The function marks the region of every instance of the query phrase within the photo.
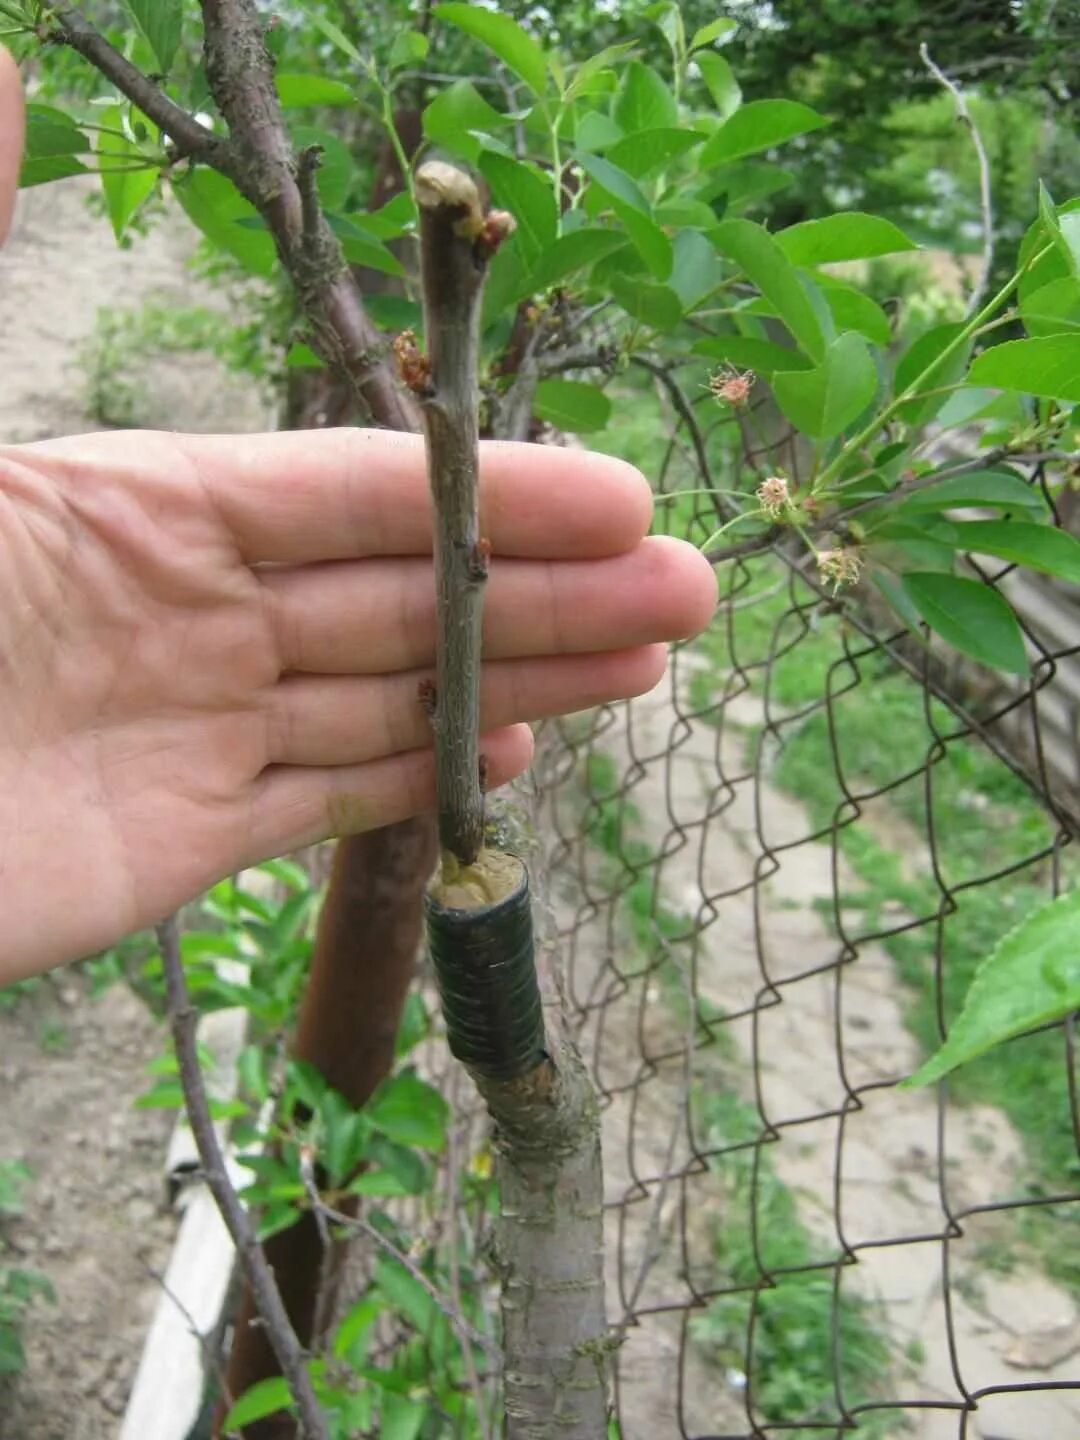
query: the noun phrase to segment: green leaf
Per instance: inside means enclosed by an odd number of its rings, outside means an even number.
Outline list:
[[[811,362],[799,352],[785,348],[770,341],[737,335],[725,335],[700,340],[692,346],[694,353],[726,362],[767,378],[779,371],[788,372],[810,368]]]
[[[354,63],[366,71],[368,67],[365,58],[349,38],[338,26],[328,19],[318,14],[310,14],[308,18],[337,49]]]
[[[802,433],[821,439],[828,439],[837,435],[864,411],[877,392],[878,374],[865,339],[856,333],[848,332],[840,336],[829,346],[822,365],[809,370],[775,374],[772,381],[774,396],[783,413]]]
[[[26,109],[26,124],[24,146],[24,160],[36,160],[40,158],[85,153],[91,149],[89,139],[73,120],[62,111],[40,104],[29,104]]]
[[[275,84],[282,108],[327,107],[343,107],[355,104],[357,98],[353,89],[343,82],[322,75],[275,73]]]
[[[649,204],[640,188],[633,179],[622,170],[605,159],[591,155],[580,156],[581,166],[590,177],[605,193],[610,200],[615,201],[646,216],[650,214]]]
[[[601,75],[611,76],[610,67],[629,50],[634,48],[634,42],[621,42],[616,44],[606,47],[581,63],[576,69],[564,97],[568,103],[585,94],[593,93],[594,87]]]
[[[423,111],[422,122],[424,133],[428,139],[475,164],[483,147],[475,132],[490,134],[510,123],[508,118],[493,108],[468,80],[459,80],[438,94]]]
[[[917,387],[912,393],[912,398],[899,407],[898,414],[911,427],[923,424],[941,409],[947,397],[943,394],[923,394],[959,380],[966,365],[971,342],[961,345],[944,363],[936,363],[965,327],[959,323],[950,323],[933,327],[915,340],[897,364],[894,379],[895,393],[899,395],[918,381]]]
[[[585,153],[603,151],[623,138],[621,130],[608,116],[596,111],[588,111],[580,120],[575,130],[574,143],[579,153]]]
[[[350,217],[359,227],[377,238],[384,240],[399,238],[414,226],[417,218],[415,205],[406,190],[395,196],[379,209],[373,212],[355,212]]]
[[[737,111],[742,102],[742,91],[728,62],[718,54],[706,52],[695,56],[696,61],[720,119],[726,121]]]
[[[1043,904],[1006,935],[976,970],[961,1011],[941,1048],[898,1088],[907,1089],[929,1084],[1008,1039],[1059,1020],[1080,1009],[1080,888]]]
[[[427,56],[429,49],[429,41],[426,35],[416,30],[406,29],[397,33],[392,44],[388,59],[388,66],[391,72],[410,66],[420,64]]]
[[[769,149],[799,135],[821,128],[829,123],[827,119],[809,107],[796,101],[783,99],[753,101],[736,110],[708,142],[699,158],[703,169]]]
[[[385,1170],[365,1170],[347,1185],[347,1193],[366,1196],[399,1198],[414,1192],[397,1176]]]
[[[776,236],[777,242],[792,264],[809,266],[874,257],[904,251],[917,250],[918,246],[895,225],[886,219],[861,212],[844,212],[790,226]]]
[[[1029,674],[1029,665],[1018,623],[1006,600],[992,587],[975,580],[929,571],[916,571],[903,574],[902,585],[907,597],[929,627],[955,648],[990,667],[1025,676]]]
[[[621,275],[612,275],[609,279],[608,286],[614,299],[631,316],[655,329],[663,331],[674,329],[680,322],[684,310],[678,294],[669,287]]]
[[[674,59],[679,62],[685,52],[685,33],[683,19],[678,5],[671,0],[658,0],[642,12],[644,18],[648,19],[661,31],[668,43]]]
[[[993,556],[1075,583],[1080,583],[1080,541],[1065,531],[1048,524],[1039,524],[1028,521],[977,520],[955,522],[957,549]]]
[[[233,1430],[280,1411],[292,1409],[292,1398],[287,1380],[279,1375],[258,1382],[249,1388],[236,1402],[229,1411],[223,1423],[223,1431]]]
[[[697,132],[685,129],[655,129],[624,136],[607,151],[607,159],[635,179],[665,166],[701,142],[704,137]]]
[[[678,122],[678,107],[673,95],[656,69],[637,61],[631,61],[625,66],[622,82],[612,110],[613,118],[625,133],[677,127]]]
[[[695,228],[701,230],[711,230],[716,226],[718,217],[711,207],[702,201],[694,199],[675,198],[663,202],[654,208],[653,217],[657,224],[676,228]]]
[[[138,1109],[176,1109],[183,1108],[185,1102],[182,1087],[178,1081],[161,1081],[134,1100],[134,1107]]]
[[[375,236],[364,229],[362,225],[347,217],[328,215],[327,220],[330,227],[339,238],[346,258],[351,264],[359,265],[391,275],[399,276],[404,274],[404,269],[397,257]]]
[[[408,1070],[385,1080],[365,1109],[365,1114],[373,1125],[391,1139],[400,1143],[434,1151],[440,1151],[445,1145],[449,1107],[439,1092]]]
[[[822,362],[825,351],[825,340],[818,317],[807,290],[772,236],[761,226],[744,219],[725,221],[713,231],[710,237],[718,250],[736,263],[770,304],[800,345],[815,361]]]
[[[429,1405],[406,1395],[386,1391],[381,1399],[379,1434],[381,1440],[416,1440],[430,1411]]]
[[[1029,294],[1020,303],[1021,318],[1029,336],[1036,338],[1054,334],[1080,332],[1080,280],[1070,276],[1052,281]]]
[[[715,289],[722,276],[722,267],[714,249],[704,235],[692,230],[684,230],[677,235],[674,242],[671,287],[679,295],[685,311],[690,311]]]
[[[1006,342],[983,352],[974,359],[968,375],[969,383],[1017,391],[1032,395],[1069,401],[1080,401],[1080,334],[1059,334],[1039,338]]]
[[[737,20],[725,17],[721,17],[699,28],[694,34],[690,42],[689,49],[690,54],[703,47],[712,45],[717,39],[729,36],[737,27]],[[695,57],[700,65],[702,56]]]
[[[728,212],[737,207],[742,208],[767,197],[793,183],[795,177],[793,172],[773,163],[745,160],[723,167],[714,173],[707,189],[711,199],[721,195],[726,196]]]
[[[382,1255],[377,1262],[373,1282],[389,1303],[390,1307],[402,1316],[422,1335],[428,1334],[440,1318],[440,1313],[435,1302],[425,1288],[397,1261]]]
[[[276,252],[272,238],[264,228],[252,228],[240,222],[254,220],[261,225],[261,217],[228,179],[207,167],[199,167],[184,176],[173,178],[173,191],[189,218],[211,242],[235,258],[250,273],[265,277],[271,275],[276,263]]]
[[[999,509],[1045,512],[1045,503],[1038,489],[1011,472],[987,470],[947,478],[902,500],[896,512],[908,514],[978,506]]]
[[[130,221],[155,188],[159,174],[158,167],[149,162],[134,142],[117,134],[99,133],[97,139],[100,177],[110,221],[117,240],[121,239]],[[124,131],[126,106],[110,106],[102,112],[101,124],[111,130]],[[138,170],[127,168],[140,163],[146,168]]]
[[[517,223],[517,240],[524,263],[530,269],[537,264],[544,252],[555,243],[558,230],[558,216],[554,194],[549,182],[528,166],[518,161],[486,150],[480,157],[480,169],[490,185],[498,204],[513,215]]]
[[[830,275],[820,275],[816,278],[838,332],[849,330],[858,331],[879,347],[885,347],[891,342],[892,334],[887,315],[875,301],[852,286],[837,281]]]
[[[65,154],[24,160],[20,170],[18,186],[24,189],[83,173],[89,173],[87,167],[80,162],[71,154]]]
[[[531,283],[536,290],[543,290],[626,244],[625,237],[617,231],[595,227],[586,227],[557,238],[542,254],[531,278]]]
[[[521,78],[535,94],[542,95],[546,89],[548,62],[541,46],[508,16],[466,3],[445,3],[436,5],[433,12],[437,18],[450,23],[477,39]]]
[[[378,1294],[366,1294],[351,1307],[338,1325],[333,1342],[333,1354],[339,1358],[351,1357],[357,1348],[366,1338],[378,1317],[385,1310],[385,1303]]]
[[[182,0],[124,0],[126,7],[151,49],[162,73],[167,74],[171,66],[181,39],[183,5]]]
[[[582,155],[578,161],[606,199],[623,225],[636,249],[657,280],[666,280],[671,273],[673,258],[672,243],[650,216],[648,203],[633,179],[608,161],[596,156]]]
[[[596,386],[576,381],[555,378],[542,381],[537,385],[534,402],[534,411],[541,418],[560,429],[575,433],[586,433],[603,429],[611,418],[611,403],[607,396]]]

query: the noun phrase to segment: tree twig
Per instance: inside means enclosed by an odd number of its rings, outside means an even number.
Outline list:
[[[52,12],[51,40],[68,46],[81,54],[108,79],[171,139],[182,155],[200,159],[219,168],[226,163],[227,143],[170,99],[158,85],[134,66],[74,9],[62,5]]]
[[[232,1238],[257,1302],[273,1351],[296,1404],[305,1440],[329,1440],[329,1432],[305,1364],[306,1358],[287,1315],[278,1287],[246,1212],[230,1180],[214,1128],[198,1056],[196,1032],[197,1012],[191,1007],[180,953],[178,924],[175,916],[156,927],[163,964],[169,1016],[187,1111],[206,1181]]]
[[[495,1364],[501,1360],[501,1353],[495,1345],[471,1325],[460,1310],[444,1297],[430,1279],[409,1255],[362,1216],[349,1216],[326,1204],[318,1194],[308,1189],[311,1206],[323,1219],[365,1235],[375,1246],[401,1265],[426,1293],[454,1330],[462,1346],[477,1345]]]
[[[990,165],[980,132],[971,115],[965,98],[959,87],[939,68],[930,55],[926,42],[921,42],[919,49],[920,59],[934,79],[953,97],[956,119],[968,129],[977,158],[980,184],[980,208],[982,239],[982,262],[979,275],[968,302],[968,318],[977,311],[989,286],[993,264],[994,234]]]
[[[479,749],[480,640],[483,596],[490,546],[479,530],[478,467],[478,392],[479,306],[487,260],[514,222],[500,211],[484,215],[475,183],[465,172],[443,161],[428,161],[416,173],[415,186],[420,215],[421,259],[427,361],[408,376],[422,403],[429,477],[435,518],[435,569],[438,619],[435,699],[431,707],[434,731],[439,834],[444,856],[469,866],[482,848],[484,816]]]

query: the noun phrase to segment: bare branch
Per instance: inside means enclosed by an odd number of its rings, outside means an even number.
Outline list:
[[[196,1035],[197,1013],[190,1004],[179,948],[179,930],[175,916],[156,927],[163,963],[169,1016],[187,1112],[207,1183],[232,1238],[257,1302],[274,1353],[296,1403],[305,1440],[329,1440],[329,1433],[306,1368],[305,1357],[286,1312],[278,1287],[246,1212],[231,1183],[213,1124],[198,1056]]]
[[[475,182],[462,170],[442,161],[429,161],[417,171],[415,185],[420,214],[421,260],[427,362],[413,381],[422,400],[428,468],[435,519],[435,563],[438,622],[435,701],[432,718],[435,735],[438,823],[444,857],[470,866],[482,849],[484,817],[479,748],[480,631],[489,546],[479,529],[478,472],[478,392],[479,309],[487,258],[513,223],[506,215],[483,215]]]
[[[989,285],[993,263],[994,237],[990,167],[983,141],[961,90],[932,60],[927,45],[924,41],[919,48],[920,58],[932,76],[954,98],[956,119],[968,129],[977,158],[980,178],[980,204],[982,239],[982,263],[980,273],[969,299],[967,315],[971,316],[979,309]]]
[[[162,89],[133,65],[73,8],[61,6],[52,12],[52,27],[48,34],[54,42],[64,44],[81,54],[167,135],[182,154],[222,168],[226,162],[227,143],[166,96]]]

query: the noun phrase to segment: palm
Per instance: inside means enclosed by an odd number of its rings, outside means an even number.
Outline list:
[[[366,432],[325,432],[317,436],[215,438],[103,435],[0,452],[0,644],[8,692],[0,717],[0,875],[10,897],[9,963],[25,970],[88,950],[161,917],[222,875],[286,848],[404,818],[431,803],[431,761],[417,687],[431,666],[434,638],[429,525],[421,449],[409,440]],[[484,749],[493,783],[501,783],[526,765],[532,741],[520,722],[638,692],[656,682],[664,662],[657,641],[688,633],[706,620],[714,593],[707,567],[687,546],[641,539],[649,507],[639,478],[621,464],[577,453],[493,448],[485,457],[485,522],[495,553],[485,626]]]

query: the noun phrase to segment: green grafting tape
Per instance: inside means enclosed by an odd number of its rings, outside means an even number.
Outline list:
[[[544,1056],[544,1024],[536,975],[528,878],[523,866],[521,883],[511,895],[489,906],[469,910],[446,907],[430,894],[426,898],[427,933],[443,1006],[451,1052],[472,1071],[494,1080],[512,1080],[532,1070]]]

